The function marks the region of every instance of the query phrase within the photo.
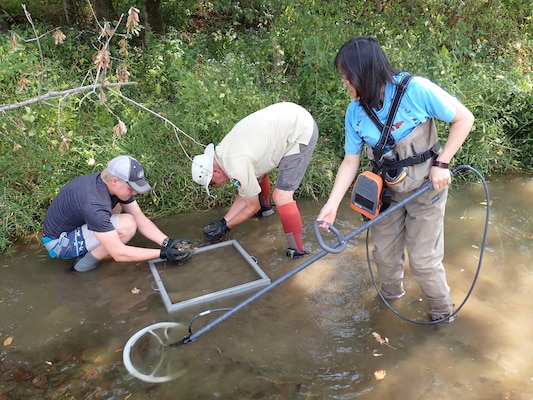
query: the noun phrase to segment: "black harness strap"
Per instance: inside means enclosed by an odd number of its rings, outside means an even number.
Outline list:
[[[384,171],[396,169],[400,169],[404,167],[407,167],[422,163],[423,163],[429,159],[435,157],[438,153],[441,147],[438,141],[432,148],[422,153],[419,153],[407,158],[399,160],[384,160],[381,167]]]
[[[373,122],[381,132],[380,138],[373,150],[374,156],[373,165],[374,169],[380,169],[383,163],[383,157],[385,146],[387,145],[394,146],[394,140],[390,133],[395,116],[399,107],[399,105],[409,81],[412,79],[412,75],[406,74],[398,85],[397,85],[393,100],[389,111],[385,125],[382,124],[373,110],[366,104],[362,104],[362,107]]]

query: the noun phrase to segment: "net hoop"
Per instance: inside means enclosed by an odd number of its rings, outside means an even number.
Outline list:
[[[167,375],[156,375],[163,364],[164,357],[161,357],[157,365],[150,374],[146,374],[138,370],[133,364],[131,360],[131,351],[140,338],[141,338],[146,334],[150,334],[154,336],[162,347],[167,347],[170,343],[163,340],[164,339],[168,339],[168,333],[169,329],[174,329],[182,325],[175,322],[160,322],[145,327],[134,334],[127,342],[123,350],[123,362],[126,368],[131,375],[145,382],[154,383],[158,383],[167,382],[176,379],[185,373],[185,371],[181,371],[169,374],[167,369]],[[163,330],[164,334],[164,338],[158,334],[154,332],[158,330]]]

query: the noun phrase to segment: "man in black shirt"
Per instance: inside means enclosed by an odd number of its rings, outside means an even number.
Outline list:
[[[63,187],[52,202],[45,216],[43,228],[43,242],[51,257],[66,259],[77,258],[71,269],[84,272],[95,268],[104,257],[109,256],[118,262],[144,261],[159,258],[171,261],[185,261],[191,256],[190,242],[185,239],[171,239],[165,234],[150,220],[143,213],[133,195],[145,193],[151,189],[144,176],[144,170],[137,160],[129,156],[119,156],[110,161],[104,171],[75,178]],[[148,239],[161,246],[162,249],[145,248],[126,245],[138,230]]]

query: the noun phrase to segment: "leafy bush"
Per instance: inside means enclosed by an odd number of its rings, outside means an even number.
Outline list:
[[[107,82],[117,82],[116,68],[123,63],[136,84],[107,90],[89,90],[8,110],[0,117],[0,165],[4,173],[1,201],[0,252],[15,240],[38,233],[48,204],[67,181],[79,175],[101,170],[114,155],[131,154],[142,162],[153,190],[137,199],[150,216],[165,216],[229,203],[235,194],[232,187],[217,189],[217,199],[206,199],[202,188],[190,180],[190,161],[209,142],[218,143],[237,121],[260,108],[278,101],[293,101],[309,109],[319,124],[320,138],[315,153],[297,196],[319,198],[328,195],[344,151],[344,111],[350,99],[332,65],[337,49],[351,36],[366,34],[376,36],[395,67],[428,77],[456,96],[476,115],[475,127],[457,155],[455,163],[472,165],[487,175],[512,170],[531,171],[533,143],[531,132],[533,117],[531,1],[528,8],[520,0],[463,2],[435,0],[392,2],[315,1],[294,3],[271,0],[221,1],[209,2],[189,0],[178,7],[175,0],[164,1],[162,10],[169,32],[163,37],[146,36],[142,39],[116,35],[110,42],[112,68],[108,71]],[[2,8],[17,23],[0,40],[0,104],[14,104],[54,91],[61,91],[95,83],[94,54],[99,47],[98,31],[65,29],[66,40],[57,45],[52,37],[61,2],[33,1],[28,10],[39,17],[34,30],[16,12],[16,0],[8,0]],[[119,119],[129,128],[125,134],[113,134]],[[117,11],[124,12],[130,7],[126,0],[114,2]],[[439,132],[445,137],[447,126],[439,123]],[[119,45],[120,38],[128,41]]]

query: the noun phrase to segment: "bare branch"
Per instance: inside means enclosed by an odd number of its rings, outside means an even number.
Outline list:
[[[192,158],[188,154],[183,146],[181,141],[179,137],[179,133],[185,136],[195,143],[201,146],[205,147],[205,146],[186,133],[165,117],[157,113],[143,105],[131,99],[117,91],[110,89],[109,91],[114,94],[142,109],[147,112],[163,120],[166,124],[170,125],[173,129],[177,140],[181,148],[186,156],[192,161]]]
[[[33,104],[52,98],[61,97],[66,97],[78,93],[84,92],[90,90],[94,90],[97,88],[108,88],[124,86],[133,85],[137,82],[121,82],[119,83],[108,83],[96,85],[91,85],[79,87],[62,91],[55,91],[47,93],[19,103],[13,104],[8,105],[0,107],[0,113],[4,113],[8,111],[20,108],[28,105]]]
[[[27,19],[33,28],[35,39],[38,45],[41,59],[41,84],[39,88],[38,96],[19,103],[0,106],[0,114],[8,115],[6,112],[40,102],[46,103],[49,98],[59,98],[57,106],[57,128],[62,137],[61,150],[68,149],[68,137],[61,128],[61,104],[67,97],[79,93],[84,93],[79,102],[80,105],[84,100],[99,90],[99,102],[119,121],[114,130],[114,139],[120,138],[128,130],[119,116],[106,104],[103,90],[109,88],[109,92],[123,99],[164,121],[165,125],[170,125],[179,144],[185,155],[192,161],[183,145],[179,135],[183,135],[199,146],[205,146],[183,131],[167,118],[122,94],[119,90],[111,89],[136,84],[136,82],[125,82],[105,83],[107,72],[111,66],[110,43],[113,37],[119,33],[117,31],[125,14],[122,14],[114,28],[108,23],[102,25],[97,19],[90,1],[87,1],[97,25],[101,31],[98,40],[100,47],[93,57],[93,63],[96,70],[93,84],[61,91],[54,91],[41,95],[40,92],[44,77],[44,62],[40,44],[40,40],[30,15],[23,4],[24,11]],[[138,10],[132,7],[129,12],[130,16],[127,25],[127,36],[132,30],[134,35],[138,28]],[[93,75],[88,71],[81,84]],[[128,74],[126,69],[122,75]],[[122,74],[117,73],[120,80]]]
[[[44,62],[40,41],[38,35],[32,20],[31,15],[27,10],[25,4],[21,4],[24,11],[25,15],[27,19],[31,25],[37,40],[37,43],[40,55],[41,63],[41,68],[40,83],[38,92],[40,94],[44,79],[45,68],[44,67]]]
[[[25,39],[24,42],[29,43],[36,41],[38,41],[44,37],[48,35],[52,32],[54,32],[61,29],[60,27],[56,27],[56,28],[50,30],[44,33],[37,37],[28,39]]]
[[[95,13],[92,5],[90,1],[88,0],[87,1],[87,2],[93,16],[93,18],[95,22],[100,30],[101,31],[104,29],[98,20],[98,19]]]

